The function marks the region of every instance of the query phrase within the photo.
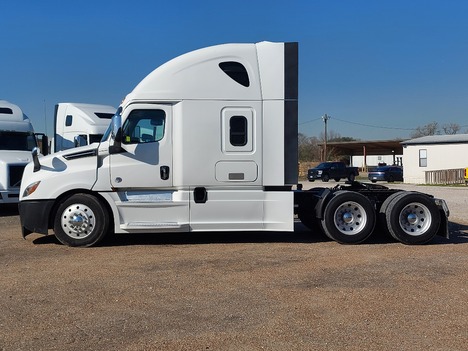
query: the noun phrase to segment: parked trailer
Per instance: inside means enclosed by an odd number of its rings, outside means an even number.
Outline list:
[[[444,201],[421,193],[392,190],[381,186],[354,182],[332,188],[315,188],[308,191],[292,190],[297,186],[298,116],[298,44],[261,42],[256,44],[228,44],[205,48],[180,56],[159,67],[142,80],[123,101],[100,143],[60,152],[29,164],[24,172],[19,208],[23,238],[31,232],[47,234],[51,228],[61,243],[72,246],[89,246],[97,244],[109,233],[141,233],[215,231],[293,231],[296,213],[304,224],[314,230],[318,228],[331,238],[341,243],[360,243],[370,236],[378,222],[396,239],[407,244],[425,243],[437,234],[448,235],[447,224],[448,210]]]

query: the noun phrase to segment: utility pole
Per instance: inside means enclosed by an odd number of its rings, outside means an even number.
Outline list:
[[[324,159],[323,161],[327,162],[327,122],[331,117],[326,114],[322,117],[322,118],[324,122]]]

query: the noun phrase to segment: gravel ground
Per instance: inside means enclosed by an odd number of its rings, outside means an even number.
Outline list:
[[[437,238],[424,246],[405,246],[377,233],[366,243],[358,245],[340,245],[306,229],[298,222],[294,233],[216,233],[117,236],[96,248],[70,248],[59,244],[53,236],[30,235],[22,241],[17,213],[14,207],[0,208],[0,266],[2,270],[0,284],[0,350],[341,350],[468,350],[468,217],[465,212],[468,188],[416,187],[420,191],[447,199],[451,212],[451,239]],[[414,191],[414,186],[399,184],[395,186]]]

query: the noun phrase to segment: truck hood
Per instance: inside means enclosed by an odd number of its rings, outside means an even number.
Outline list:
[[[25,151],[5,150],[1,150],[0,153],[0,163],[7,164],[24,164],[28,163],[32,161],[32,156],[30,151]]]
[[[20,193],[20,202],[23,198],[23,193],[26,187],[35,182],[40,181],[40,185],[34,193],[26,198],[27,200],[40,199],[51,199],[70,190],[82,189],[87,190],[91,189],[96,180],[97,174],[97,151],[98,143],[75,148],[40,157],[41,170],[34,172],[32,162],[27,165],[23,174]]]

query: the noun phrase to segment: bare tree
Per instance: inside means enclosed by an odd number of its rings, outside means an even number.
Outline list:
[[[412,138],[416,138],[424,136],[428,136],[433,135],[440,134],[439,129],[438,122],[434,121],[423,126],[418,126],[415,130],[411,135]]]
[[[341,135],[338,133],[332,130],[329,130],[327,134],[327,141],[331,142],[334,141],[338,141],[341,139]],[[319,136],[320,141],[323,142],[324,142],[325,139],[324,132],[321,132]]]
[[[425,136],[435,135],[442,134],[447,134],[451,135],[456,134],[461,130],[461,126],[456,123],[447,123],[439,127],[438,122],[434,121],[423,126],[418,126],[412,134],[411,132],[411,137],[414,138]]]
[[[319,140],[315,137],[309,137],[299,132],[298,136],[298,140],[299,162],[305,162],[316,161],[320,160],[320,153]]]
[[[442,126],[442,130],[443,130],[445,134],[453,135],[458,133],[459,132],[461,128],[459,124],[455,123],[447,123]]]

